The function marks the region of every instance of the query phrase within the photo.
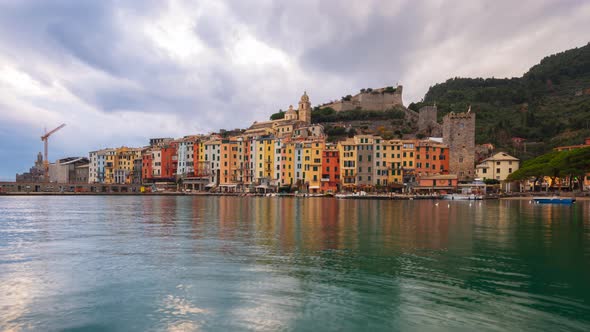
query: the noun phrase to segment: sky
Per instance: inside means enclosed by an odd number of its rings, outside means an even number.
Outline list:
[[[176,0],[100,1],[0,0],[0,181],[14,180],[15,173],[27,171],[43,147],[40,137],[44,130],[66,123],[65,127],[50,138],[49,159],[87,155],[89,151],[107,147],[147,145],[150,137],[178,137],[227,129],[248,127],[253,121],[267,120],[271,114],[296,103],[306,90],[313,105],[338,99],[344,95],[357,93],[361,88],[404,85],[404,104],[421,100],[430,86],[453,77],[519,77],[544,56],[587,44],[590,40],[590,1],[578,0],[465,1],[325,0],[312,1],[246,0],[185,1]]]

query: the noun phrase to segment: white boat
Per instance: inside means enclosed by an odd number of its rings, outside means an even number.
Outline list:
[[[448,195],[444,195],[442,198],[446,200],[482,200],[483,198],[483,196],[482,195],[470,194],[446,194]]]
[[[364,191],[358,191],[360,192],[351,193],[339,194],[335,194],[334,197],[342,199],[349,198],[353,198],[358,197],[365,196],[368,194]]]

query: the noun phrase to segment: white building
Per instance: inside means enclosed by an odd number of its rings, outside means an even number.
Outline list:
[[[491,157],[484,160],[483,162],[476,166],[476,173],[477,177],[484,180],[489,179],[494,179],[500,181],[505,181],[508,175],[519,169],[519,159],[509,155],[503,152],[500,152],[495,154]]]
[[[204,143],[205,151],[205,157],[204,159],[210,171],[210,183],[206,186],[210,187],[219,185],[220,165],[220,154],[221,142],[218,138]]]
[[[189,137],[187,137],[180,140],[178,145],[177,152],[177,161],[178,159],[177,174],[180,176],[186,176],[192,174],[194,171],[194,166],[195,162],[194,159],[194,145],[197,139]]]
[[[114,156],[116,152],[116,149],[110,148],[89,152],[89,170],[88,183],[105,183],[105,170],[107,155]]]

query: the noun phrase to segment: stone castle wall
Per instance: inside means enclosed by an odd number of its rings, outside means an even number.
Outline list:
[[[322,108],[326,108],[328,107],[332,108],[337,112],[357,109],[383,111],[390,109],[396,106],[403,106],[402,94],[403,90],[403,86],[398,86],[394,93],[384,92],[384,89],[377,89],[371,92],[366,92],[360,93],[352,97],[351,100],[345,101],[339,101],[323,105]]]
[[[475,114],[470,112],[462,113],[455,113],[451,112],[444,117],[442,127],[443,143],[449,146],[449,172],[452,174],[457,174],[460,181],[465,181],[472,180],[475,176]]]

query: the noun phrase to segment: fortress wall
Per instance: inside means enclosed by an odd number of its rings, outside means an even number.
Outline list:
[[[330,107],[331,108],[338,112],[343,111],[353,110],[357,108],[360,108],[364,110],[372,110],[383,111],[398,106],[403,106],[402,94],[403,88],[399,85],[394,93],[382,93],[382,89],[378,89],[376,93],[368,92],[360,93],[352,97],[352,100],[348,101],[339,101],[322,106],[322,108]]]

